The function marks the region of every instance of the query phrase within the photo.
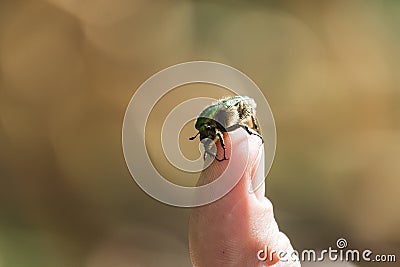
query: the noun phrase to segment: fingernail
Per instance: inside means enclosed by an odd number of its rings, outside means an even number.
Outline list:
[[[253,171],[253,176],[250,183],[249,184],[249,194],[257,193],[261,191],[263,191],[259,194],[255,194],[259,197],[258,195],[262,195],[263,198],[264,196],[264,192],[263,188],[264,184],[265,176],[264,178],[265,170],[264,151],[264,147],[265,146],[261,145],[256,158],[255,164],[258,164],[254,167],[256,168],[254,172]]]

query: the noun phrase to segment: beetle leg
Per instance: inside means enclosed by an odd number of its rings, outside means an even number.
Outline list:
[[[218,159],[216,154],[210,151],[206,148],[205,149],[205,153],[204,151],[203,159],[205,160],[207,154],[214,158],[218,161],[220,162],[226,160],[228,159],[225,156],[225,154],[223,159]],[[224,155],[225,153],[225,147],[224,149]]]
[[[194,136],[189,138],[189,140],[193,140],[201,133],[199,132]]]
[[[209,148],[205,148],[205,149],[204,153],[203,158],[205,161],[206,157],[207,154],[215,158],[216,158],[216,155],[212,152],[207,149]]]
[[[221,133],[219,132],[217,132],[217,134],[219,138],[220,143],[224,151],[224,155],[223,159],[219,159],[216,157],[214,158],[218,161],[229,160],[226,157],[226,150],[223,137]]]
[[[227,128],[226,129],[227,132],[235,130],[241,127],[242,128],[246,130],[248,134],[253,135],[255,135],[259,137],[262,141],[264,143],[263,137],[259,134],[254,131],[251,130],[248,126],[239,124],[234,124],[236,125],[233,125]]]
[[[205,146],[204,157],[204,161],[207,153],[209,155],[212,156],[216,160],[220,162],[226,160],[228,160],[228,158],[226,158],[226,150],[224,140],[222,134],[219,132],[217,132],[217,135],[219,139],[221,146],[222,147],[224,151],[224,155],[222,159],[218,159],[216,154],[210,151],[207,146]]]

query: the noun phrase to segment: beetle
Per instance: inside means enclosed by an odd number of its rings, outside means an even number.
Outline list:
[[[256,117],[256,103],[252,98],[245,96],[234,96],[220,99],[220,100],[204,109],[196,120],[195,127],[199,132],[194,136],[189,138],[189,140],[193,140],[200,134],[200,140],[205,147],[204,160],[207,154],[213,157],[218,161],[229,160],[226,157],[226,151],[223,137],[223,133],[232,131],[241,128],[245,129],[248,134],[257,136],[264,142],[257,118]],[[223,158],[219,160],[214,152],[210,151],[211,143],[219,141],[224,151]]]

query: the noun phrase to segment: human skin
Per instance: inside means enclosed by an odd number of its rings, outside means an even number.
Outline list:
[[[286,251],[290,253],[293,249],[289,240],[279,229],[274,216],[272,203],[265,197],[265,184],[260,185],[256,191],[249,190],[252,186],[251,182],[255,179],[259,181],[264,180],[263,166],[264,162],[263,157],[264,150],[260,138],[254,135],[247,134],[242,128],[223,135],[229,160],[219,161],[214,160],[210,166],[202,171],[198,182],[198,186],[212,182],[216,179],[229,167],[230,171],[244,172],[234,188],[222,198],[204,206],[193,208],[189,220],[189,242],[190,256],[193,266],[199,267],[218,266],[284,266],[297,267],[301,264],[297,261],[279,259],[277,254],[261,262],[257,257],[257,252],[268,247],[268,254],[274,251]],[[233,159],[247,161],[246,169],[242,170],[235,170],[235,166],[228,166],[229,161]],[[217,141],[217,157],[221,158],[223,151],[221,145]]]

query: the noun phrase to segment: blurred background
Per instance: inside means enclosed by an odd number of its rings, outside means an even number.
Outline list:
[[[171,207],[158,202],[147,195],[136,185],[125,166],[121,143],[121,130],[124,112],[137,87],[154,73],[174,64],[195,60],[209,60],[228,64],[244,72],[256,82],[267,98],[275,116],[278,140],[275,160],[267,181],[267,195],[274,204],[276,216],[282,230],[289,235],[296,249],[334,247],[338,237],[346,238],[350,248],[370,249],[377,253],[400,255],[400,191],[400,72],[400,1],[171,1],[119,0],[115,1],[41,0],[30,1],[4,0],[0,2],[0,266],[86,266],[190,266],[187,237],[188,209]],[[152,153],[158,153],[159,133],[155,130],[149,138],[154,139]],[[173,105],[166,99],[157,108],[172,109]],[[159,167],[169,170],[164,158],[159,157]],[[214,96],[211,89],[201,92],[205,96]],[[183,144],[195,148],[197,153],[197,144]],[[154,118],[154,126],[163,122]],[[387,263],[376,266],[396,266]]]

